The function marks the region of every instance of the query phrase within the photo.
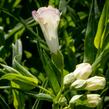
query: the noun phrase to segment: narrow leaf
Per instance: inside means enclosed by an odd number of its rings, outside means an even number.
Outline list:
[[[92,0],[92,2],[89,16],[88,21],[86,32],[85,38],[84,49],[84,62],[94,63],[93,62],[95,58],[95,54],[96,54],[95,48],[93,44],[96,31],[97,23],[97,17],[98,19],[97,14],[100,12],[98,11],[97,10],[98,6],[97,5],[96,0]],[[95,9],[96,7],[96,11]]]
[[[18,56],[16,56],[13,61],[13,65],[15,69],[16,69],[23,75],[31,77],[34,77],[28,70],[17,62],[16,57]]]
[[[9,106],[3,98],[4,97],[0,96],[0,105],[1,109],[10,109],[10,107]]]
[[[39,99],[40,100],[52,101],[51,102],[53,101],[53,98],[48,94],[43,93],[35,94],[31,93],[33,94],[29,93],[29,95],[31,95]]]
[[[52,59],[54,63],[57,67],[58,68],[61,70],[63,70],[64,66],[64,59],[62,54],[61,51],[57,51],[57,53],[56,54],[52,54]]]
[[[97,30],[96,35],[94,40],[94,44],[97,49],[100,48],[102,48],[103,43],[105,36],[105,31],[107,27],[106,27],[108,22],[109,16],[109,0],[105,0],[107,1],[105,2],[103,10],[99,21]]]
[[[23,87],[24,84],[29,85],[34,86],[34,87],[38,85],[38,79],[36,78],[29,77],[17,74],[11,73],[9,73],[4,75],[0,78],[3,79],[5,79],[10,80],[16,82],[20,87],[21,85],[23,89],[24,85]]]
[[[47,74],[49,81],[50,82],[54,92],[56,95],[58,93],[60,89],[60,85],[59,84],[55,73],[51,65],[51,62],[49,58],[45,52],[41,50],[41,49],[40,47],[40,52],[41,58],[43,65],[44,69]]]
[[[16,55],[18,57],[17,60],[20,64],[22,57],[22,44],[20,39],[16,40],[15,44],[12,45],[13,49],[13,60]]]
[[[19,90],[14,90],[13,88],[12,92],[13,96],[13,104],[15,108],[16,109],[24,109],[25,105],[25,97],[23,93],[18,91]],[[12,81],[11,84],[12,87],[19,88],[19,85]]]
[[[3,68],[4,66],[4,72],[7,73],[13,73],[20,74],[17,70],[9,66],[2,64],[0,64]]]

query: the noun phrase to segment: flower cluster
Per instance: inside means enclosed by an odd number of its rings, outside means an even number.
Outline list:
[[[64,81],[63,82],[65,87],[69,87],[72,91],[72,89],[81,90],[91,91],[95,91],[99,90],[104,89],[106,82],[105,78],[100,76],[97,76],[89,77],[92,73],[92,66],[88,63],[82,63],[78,65],[77,65],[75,70],[73,71],[75,72],[72,72],[64,77]],[[78,102],[88,106],[89,107],[95,107],[100,103],[101,99],[99,94],[88,94],[84,97],[84,101],[82,97],[85,95],[81,94],[83,95],[76,95],[72,97],[69,103],[70,105],[74,104],[78,104]],[[81,99],[82,98],[82,101]]]

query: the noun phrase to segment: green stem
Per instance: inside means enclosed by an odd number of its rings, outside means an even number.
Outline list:
[[[97,68],[97,66],[101,60],[103,55],[103,53],[101,53],[96,59],[95,61],[92,65],[92,66],[93,71],[94,73]]]
[[[43,87],[41,86],[36,86],[39,88],[49,94],[54,97],[54,95],[49,91]]]
[[[63,89],[64,88],[61,88],[57,95],[55,99],[55,101],[56,103],[59,99],[62,93]]]
[[[10,89],[12,87],[8,86],[0,86],[0,89]]]
[[[57,104],[53,104],[52,109],[59,109],[59,105]]]

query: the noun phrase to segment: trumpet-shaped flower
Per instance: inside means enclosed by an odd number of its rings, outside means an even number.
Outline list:
[[[60,13],[58,9],[51,7],[53,6],[50,6],[46,7],[42,7],[40,8],[36,11],[34,11],[36,10],[32,11],[32,15],[35,20],[39,23],[43,33],[46,41],[49,48],[52,53],[56,53],[57,51],[58,49],[59,51],[59,46],[58,37],[57,30],[60,19]]]
[[[106,85],[106,81],[104,77],[99,76],[96,76],[92,77],[86,80],[86,85],[85,89],[90,91],[101,90],[99,89],[104,89],[105,85]]]

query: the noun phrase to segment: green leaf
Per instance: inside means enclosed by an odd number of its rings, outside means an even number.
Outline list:
[[[41,93],[34,95],[36,97],[40,100],[44,100],[52,102],[53,100],[53,98],[48,94],[42,93]],[[33,95],[33,94],[32,93],[32,95]]]
[[[16,59],[18,57],[16,56],[13,61],[13,65],[15,69],[21,73],[23,75],[31,77],[34,77],[27,69],[18,63]]]
[[[54,6],[58,6],[59,2],[59,0],[49,0],[49,5]]]
[[[2,96],[0,96],[0,108],[3,109],[10,109],[9,105],[8,105]]]
[[[13,3],[13,8],[17,7],[17,4],[18,6],[21,1],[22,0],[15,0],[14,5]]]
[[[68,2],[65,0],[60,0],[59,5],[59,9],[64,15],[66,13],[67,9]]]
[[[59,84],[55,73],[51,65],[51,62],[47,54],[43,51],[42,51],[41,47],[39,51],[43,65],[45,71],[48,77],[50,83],[52,87],[55,94],[57,94],[58,93],[60,89],[60,85]]]
[[[107,1],[105,2],[103,10],[99,21],[97,30],[96,35],[94,40],[94,44],[97,49],[100,48],[102,48],[103,44],[103,41],[105,43],[104,39],[106,38],[106,32],[105,34],[107,26],[107,25],[109,22],[108,23],[109,15],[109,0],[105,0]]]
[[[96,71],[98,68],[98,66],[99,68],[101,64],[102,65],[102,63],[105,65],[106,65],[105,62],[102,61],[105,61],[109,59],[109,42],[105,47],[104,49],[95,60],[93,64],[92,63],[92,67],[93,71],[91,72],[93,72],[92,75],[95,75]],[[102,67],[103,67],[104,66],[102,66]]]
[[[0,64],[3,68],[4,66],[4,72],[7,73],[11,73],[20,74],[17,70],[9,66],[2,64]]]
[[[81,20],[85,19],[87,16],[88,15],[84,12],[80,11],[79,13],[78,11],[78,14]],[[96,1],[97,0],[95,0],[95,1]]]
[[[25,30],[25,28],[21,28],[20,30],[16,32],[14,38],[15,36],[15,40],[16,40],[20,37],[21,37]]]
[[[0,7],[0,10],[6,14],[12,17],[13,18],[15,19],[13,20],[19,21],[19,20],[16,16],[15,17],[13,13],[9,12],[9,10],[5,8]]]
[[[0,63],[6,64],[5,60],[2,58],[0,58]]]
[[[85,38],[84,49],[84,62],[88,62],[92,64],[95,58],[96,51],[93,43],[94,42],[95,32],[96,34],[97,21],[97,17],[99,16],[97,16],[99,12],[97,9],[98,9],[98,7],[96,1],[97,0],[92,0],[91,9],[90,7],[90,12],[89,16],[88,21],[86,32]]]
[[[13,89],[12,91],[13,95],[13,104],[15,108],[16,109],[24,109],[25,105],[25,97],[23,93]],[[12,81],[11,84],[12,87],[19,88],[19,85]]]
[[[5,42],[4,31],[0,29],[0,46],[5,44]],[[0,27],[2,28],[1,25]]]
[[[53,52],[52,57],[52,59],[57,68],[60,68],[58,69],[63,70],[64,66],[64,59],[62,54],[61,51],[57,51],[57,53],[55,55]]]
[[[13,81],[19,85],[19,88],[29,90],[37,86],[38,84],[38,79],[36,78],[29,77],[17,74],[11,73],[9,73],[4,75],[0,78],[2,79],[6,79],[12,81]]]
[[[22,57],[22,44],[20,39],[19,39],[17,40],[16,40],[15,44],[12,45],[13,49],[13,59],[14,61],[14,57],[17,56],[16,59],[20,64]]]
[[[23,29],[23,25],[19,23],[15,26],[15,27],[8,31],[8,33],[6,35],[6,41],[8,39],[16,33],[22,29]]]

